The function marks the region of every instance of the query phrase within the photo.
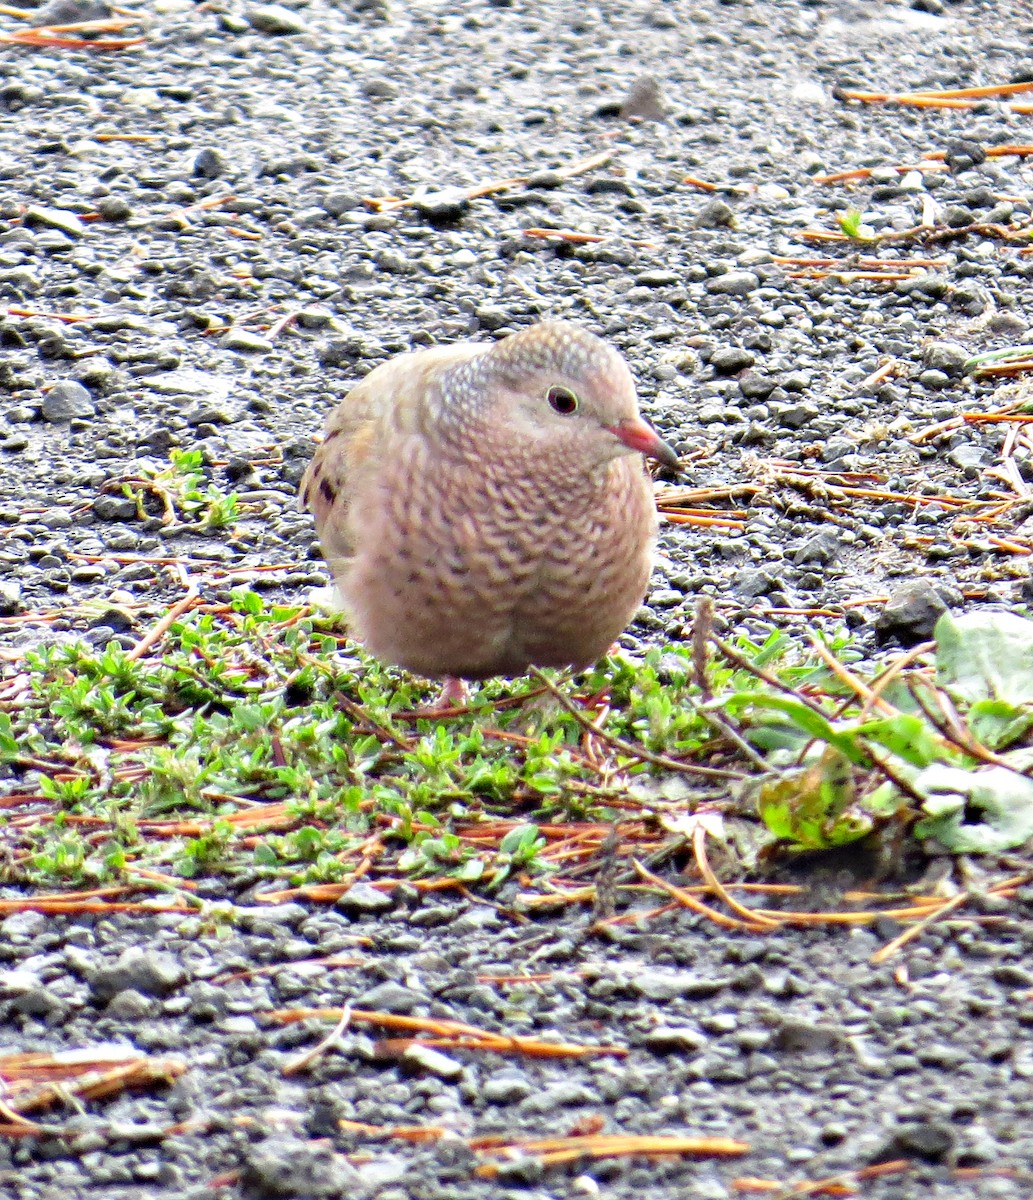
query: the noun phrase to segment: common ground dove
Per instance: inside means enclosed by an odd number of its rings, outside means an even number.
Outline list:
[[[645,595],[657,523],[652,489],[641,455],[677,469],[676,454],[638,414],[634,383],[624,359],[608,344],[570,322],[545,322],[494,343],[464,343],[406,354],[377,367],[349,393],[329,418],[326,435],[301,481],[302,505],[313,513],[324,553],[358,637],[374,656],[424,676],[472,679],[524,673],[529,666],[584,668],[602,656],[628,623]]]

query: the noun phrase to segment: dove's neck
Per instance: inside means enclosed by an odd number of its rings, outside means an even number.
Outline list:
[[[461,451],[463,456],[492,429],[489,416],[493,403],[493,375],[481,354],[448,366],[438,377],[435,392],[431,399],[434,435],[444,448],[452,452]]]

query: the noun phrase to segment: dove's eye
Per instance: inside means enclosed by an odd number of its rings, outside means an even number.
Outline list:
[[[574,392],[563,386],[555,385],[549,388],[546,398],[551,407],[558,413],[562,415],[570,415],[577,411],[579,403],[578,399]]]

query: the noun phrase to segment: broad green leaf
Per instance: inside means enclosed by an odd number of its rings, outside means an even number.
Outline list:
[[[762,784],[758,796],[758,812],[766,826],[777,837],[808,849],[825,849],[854,841],[868,833],[872,827],[872,817],[857,804],[850,760],[829,746],[818,762],[808,767],[783,774]]]
[[[935,626],[937,682],[953,695],[971,703],[983,700],[1004,700],[1015,706],[1033,704],[1033,621],[1005,611],[978,611],[956,617],[948,613],[940,617]]]
[[[1013,743],[1025,734],[1033,725],[1033,702],[1017,706],[1006,700],[981,700],[972,704],[966,716],[966,721],[973,735],[984,745],[995,750]]]
[[[915,767],[924,767],[936,761],[943,754],[942,745],[927,720],[914,715],[901,714],[891,717],[870,721],[859,727],[857,732],[868,740],[879,745]]]
[[[996,750],[1013,743],[1033,726],[1033,622],[1010,612],[986,611],[970,613],[957,617],[945,613],[937,622],[935,633],[937,644],[937,681],[955,700],[970,705],[967,720],[973,736],[990,748]]]
[[[773,696],[760,693],[736,693],[725,702],[725,706],[730,712],[745,708],[768,709],[786,716],[807,738],[824,741],[855,765],[868,765],[869,757],[858,740],[856,730],[848,732],[838,729],[825,717],[802,702],[786,696]],[[756,724],[762,726],[757,719]]]
[[[927,816],[915,826],[917,836],[935,839],[948,850],[957,853],[991,853],[1014,849],[1033,837],[1033,780],[999,765],[971,771],[936,763],[912,778],[912,786],[925,798],[923,808]]]
[[[19,757],[20,752],[18,743],[13,733],[13,729],[10,717],[7,713],[0,713],[0,761],[13,761]]]
[[[539,831],[537,825],[531,824],[525,824],[514,827],[505,834],[500,843],[500,850],[502,854],[519,855],[526,852],[528,848],[533,845],[538,837]]]

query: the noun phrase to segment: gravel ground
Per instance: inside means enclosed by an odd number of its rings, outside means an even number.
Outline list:
[[[280,6],[162,0],[139,10],[147,44],[112,53],[7,46],[0,69],[0,388],[0,611],[7,650],[71,632],[132,639],[184,591],[183,566],[213,599],[241,581],[296,599],[324,576],[293,492],[327,410],[356,378],[396,352],[444,340],[497,336],[547,316],[578,319],[622,348],[641,382],[644,410],[689,463],[694,486],[757,485],[738,531],[665,526],[658,580],[627,646],[680,637],[696,594],[710,592],[730,625],[803,627],[820,608],[855,626],[863,644],[920,636],[937,607],[1028,602],[1028,559],[988,540],[1033,540],[1031,447],[996,423],[972,423],[916,439],[925,427],[1016,400],[1022,385],[974,381],[961,370],[970,355],[1033,340],[1033,262],[1007,234],[1031,221],[1033,165],[984,149],[1029,141],[1030,118],[991,101],[965,111],[851,106],[833,97],[834,86],[895,91],[1033,80],[1032,21],[1026,2],[714,3],[324,0]],[[924,934],[887,966],[867,961],[893,930],[797,932],[744,940],[688,914],[600,939],[583,913],[516,927],[482,904],[423,902],[403,889],[387,912],[249,907],[225,930],[177,917],[74,919],[19,912],[2,922],[0,1012],[6,1050],[54,1050],[111,1041],[184,1057],[189,1069],[170,1087],[91,1106],[54,1139],[10,1139],[0,1146],[0,1177],[9,1196],[558,1197],[729,1197],[733,1177],[816,1178],[885,1158],[914,1157],[912,1173],[864,1184],[870,1197],[1024,1197],[1031,1181],[957,1167],[1026,1169],[1033,1160],[1031,898]],[[270,1029],[263,1010],[345,1002],[631,1047],[628,1057],[542,1064],[487,1055],[382,1062],[360,1028],[306,1071],[285,1077],[282,1066],[329,1027]],[[336,1118],[537,1137],[567,1131],[600,1112],[613,1132],[729,1135],[752,1145],[746,1159],[717,1165],[627,1160],[548,1173],[523,1160],[480,1182],[458,1137],[422,1147],[351,1142]],[[163,467],[174,449],[201,449],[217,487],[241,493],[244,519],[216,537],[137,515],[120,482]],[[804,239],[852,207],[878,236],[933,220],[950,234],[859,245],[861,255],[938,260],[903,280],[799,279],[780,258],[846,257],[853,247]],[[1011,505],[996,527],[966,522],[948,505],[836,494],[852,487]],[[54,0],[31,23],[67,23],[107,12]],[[550,976],[532,987],[491,985],[478,977],[529,970]],[[854,186],[814,183],[816,173],[881,167]],[[897,173],[931,151],[947,152],[951,171]],[[527,235],[535,227],[603,236],[579,245]],[[468,201],[464,189],[515,177],[527,183]],[[414,205],[373,213],[365,197],[418,197]],[[921,581],[895,608],[857,604]],[[355,956],[357,966],[289,966],[337,952]],[[567,173],[604,150],[610,162]]]

